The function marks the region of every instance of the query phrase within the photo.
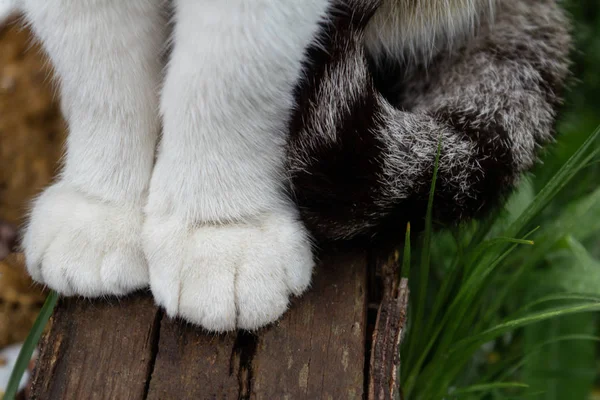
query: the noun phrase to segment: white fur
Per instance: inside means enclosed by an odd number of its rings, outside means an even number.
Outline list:
[[[304,227],[297,219],[296,210],[290,209],[288,213],[281,212],[257,216],[240,223],[229,223],[222,225],[186,226],[177,218],[149,218],[145,226],[146,250],[150,265],[150,281],[155,300],[166,309],[168,316],[179,316],[213,331],[224,331],[236,328],[256,329],[279,318],[287,308],[289,295],[300,295],[310,284],[313,264],[311,250]]]
[[[0,27],[14,14],[19,11],[18,7],[19,5],[18,0],[0,0]]]
[[[161,107],[164,123],[164,134],[154,172],[146,211],[149,219],[144,231],[151,276],[151,287],[158,303],[165,306],[169,315],[180,315],[209,329],[218,331],[238,327],[253,329],[275,320],[285,311],[288,294],[302,292],[308,285],[313,264],[307,235],[284,192],[284,150],[288,121],[293,105],[293,88],[300,76],[305,49],[315,37],[319,23],[325,16],[328,0],[197,1],[193,0],[176,0],[174,46],[162,95]]]
[[[143,216],[139,207],[118,206],[91,199],[62,182],[47,189],[35,202],[29,226],[23,239],[28,270],[33,279],[46,285],[66,295],[78,294],[90,297],[110,294],[121,295],[146,286],[148,282],[148,271],[141,245],[141,230]]]
[[[60,85],[62,106],[70,129],[63,171],[57,184],[46,191],[35,203],[25,237],[24,245],[28,268],[35,279],[63,293],[91,296],[106,294],[120,294],[147,285],[148,275],[141,245],[142,210],[152,169],[156,139],[160,125],[157,114],[159,97],[157,92],[161,74],[160,54],[166,38],[163,1],[122,0],[25,0],[23,4],[27,18],[51,59]]]
[[[294,102],[292,91],[300,75],[305,49],[315,38],[319,22],[324,16],[328,0],[262,0],[210,1],[176,0],[174,44],[161,100],[164,132],[152,181],[148,212],[164,216],[175,215],[189,222],[214,222],[233,221],[281,207],[287,201],[282,194],[284,179],[284,149],[287,133],[287,124]]]

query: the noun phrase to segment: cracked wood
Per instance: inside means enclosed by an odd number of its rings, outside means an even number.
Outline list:
[[[52,325],[44,339],[32,389],[33,399],[178,399],[267,399],[278,398],[303,399],[330,398],[363,399],[365,378],[366,318],[366,282],[367,260],[366,251],[346,251],[325,254],[315,274],[312,289],[299,299],[295,299],[290,309],[279,322],[256,333],[210,334],[183,322],[163,317],[147,295],[138,295],[119,300],[62,300],[52,319]]]
[[[153,359],[153,349],[158,327],[156,323],[157,311],[149,297],[137,294],[121,300],[99,300],[75,299],[61,300],[51,320],[51,326],[42,341],[38,363],[34,372],[31,395],[31,400],[84,399],[143,399],[147,390],[148,375]]]
[[[317,270],[312,288],[308,293],[295,301],[291,308],[278,323],[262,330],[256,334],[242,333],[235,335],[218,336],[203,334],[200,330],[183,323],[167,320],[163,321],[158,353],[149,393],[149,399],[217,398],[232,399],[273,399],[277,398],[302,399],[331,398],[362,399],[364,380],[366,297],[366,255],[362,252],[327,255]]]

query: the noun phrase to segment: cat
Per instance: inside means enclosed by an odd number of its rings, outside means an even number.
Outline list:
[[[63,170],[57,180],[34,201],[23,242],[28,270],[33,279],[63,294],[89,296],[121,295],[149,286],[156,301],[168,313],[213,331],[256,329],[277,320],[287,309],[290,296],[302,294],[309,286],[314,265],[313,241],[372,237],[405,220],[419,220],[424,211],[436,155],[440,148],[436,217],[449,223],[484,214],[498,203],[535,162],[538,148],[552,139],[554,121],[569,68],[568,53],[571,46],[568,21],[555,0],[83,0],[12,0],[44,47],[54,67],[69,132]]]

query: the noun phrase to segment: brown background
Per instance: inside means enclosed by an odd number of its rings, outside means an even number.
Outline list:
[[[16,224],[22,224],[32,197],[51,181],[57,169],[65,134],[65,125],[60,115],[58,100],[52,81],[51,70],[39,47],[33,41],[29,32],[14,21],[0,28],[0,217]],[[12,255],[0,264],[0,347],[24,340],[44,298],[41,288],[35,287],[24,272],[22,256]]]

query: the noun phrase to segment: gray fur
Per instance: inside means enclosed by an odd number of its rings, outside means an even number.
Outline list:
[[[313,57],[319,60],[300,87],[298,112],[291,125],[293,133],[289,151],[292,186],[307,222],[317,236],[331,240],[378,232],[389,218],[418,220],[424,211],[438,143],[442,145],[436,207],[438,218],[452,222],[479,215],[498,203],[518,181],[520,176],[536,163],[539,148],[551,140],[560,95],[569,72],[568,54],[571,47],[568,21],[555,0],[496,0],[494,13],[487,1],[458,0],[446,3],[468,7],[460,29],[439,28],[453,36],[442,41],[430,40],[444,47],[427,47],[419,51],[410,46],[373,45],[373,25],[382,21],[382,13],[405,10],[398,0],[389,0],[376,10],[365,6],[366,2],[355,0],[344,4],[352,9],[344,15],[338,12],[324,31],[324,54],[315,49]],[[392,29],[388,26],[379,33]]]
[[[451,50],[462,42],[475,34],[482,23],[488,23],[493,16],[496,0],[384,0],[368,25],[365,34],[365,44],[371,54],[385,54],[406,62],[426,62],[441,49]]]

